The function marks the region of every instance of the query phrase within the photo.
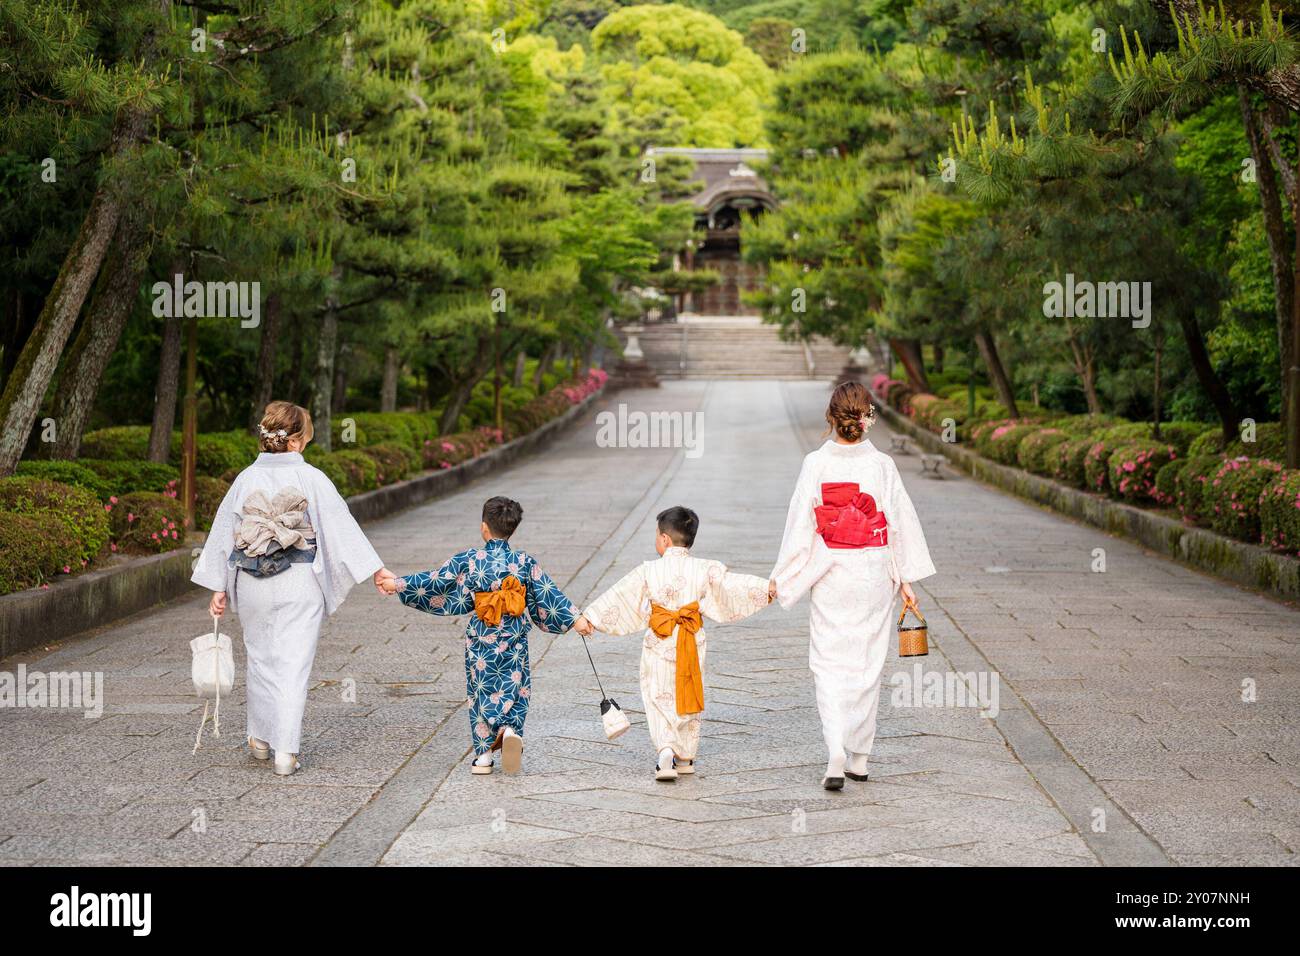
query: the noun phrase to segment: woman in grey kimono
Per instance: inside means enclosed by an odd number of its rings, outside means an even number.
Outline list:
[[[308,410],[286,402],[271,402],[259,426],[261,455],[237,476],[219,508],[191,580],[214,592],[209,610],[215,618],[223,615],[228,605],[237,611],[243,631],[247,658],[247,733],[252,756],[265,761],[275,752],[275,773],[287,775],[297,771],[302,722],[313,661],[323,620],[341,605],[352,585],[371,577],[378,588],[391,577],[329,479],[301,456],[314,434]]]

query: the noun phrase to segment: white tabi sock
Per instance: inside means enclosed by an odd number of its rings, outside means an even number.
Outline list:
[[[492,753],[489,751],[477,757],[473,763],[477,766],[491,766],[493,761]]]
[[[658,758],[658,767],[661,769],[669,769],[673,767],[674,753],[671,747],[666,747],[659,751]]]
[[[868,755],[855,753],[851,754],[847,763],[847,770],[853,773],[860,775],[866,774],[868,769]]]
[[[840,777],[844,777],[845,761],[845,756],[843,751],[830,757],[824,776],[832,778]]]

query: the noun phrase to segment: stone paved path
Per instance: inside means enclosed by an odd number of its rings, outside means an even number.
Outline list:
[[[46,652],[7,660],[0,667],[104,671],[108,705],[99,720],[56,710],[0,710],[0,862],[227,864],[820,864],[853,865],[1294,863],[1300,839],[1299,612],[1217,581],[963,478],[922,479],[917,458],[900,455],[898,462],[926,527],[939,573],[921,587],[934,648],[922,671],[999,678],[996,714],[984,716],[977,707],[916,706],[884,696],[871,781],[832,795],[817,787],[824,758],[807,665],[806,603],[788,613],[778,608],[711,632],[706,720],[698,775],[656,785],[635,676],[639,639],[598,636],[589,643],[606,688],[630,713],[634,729],[612,744],[600,733],[597,685],[577,635],[534,640],[534,692],[523,775],[470,777],[460,628],[358,589],[323,633],[305,727],[303,772],[279,779],[242,750],[242,687],[223,709],[223,736],[189,755],[200,711],[190,693],[187,640],[204,629],[203,599],[185,600]],[[821,440],[824,383],[692,382],[607,397],[601,407],[704,413],[703,454],[689,459],[676,449],[600,449],[590,419],[543,454],[454,495],[370,526],[379,553],[398,572],[427,567],[474,540],[482,498],[505,492],[522,500],[527,515],[515,541],[536,554],[579,603],[652,554],[653,515],[667,504],[688,503],[703,516],[696,551],[757,575],[771,568],[800,456]],[[885,677],[917,667],[891,657]],[[1105,573],[1093,572],[1098,548],[1104,549]]]

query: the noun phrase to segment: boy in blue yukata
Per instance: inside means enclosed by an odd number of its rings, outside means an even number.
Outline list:
[[[475,774],[490,774],[493,769],[493,752],[501,749],[503,770],[511,774],[520,770],[524,728],[531,692],[528,636],[532,623],[549,633],[562,634],[573,628],[580,612],[530,555],[512,548],[507,541],[522,521],[522,508],[518,502],[497,495],[483,505],[481,531],[484,544],[456,553],[438,569],[391,580],[384,589],[398,595],[403,604],[438,616],[470,615],[465,633],[467,693],[472,742],[476,756],[470,771]]]

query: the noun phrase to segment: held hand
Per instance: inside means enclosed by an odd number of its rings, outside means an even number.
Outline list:
[[[593,633],[594,628],[590,621],[587,620],[585,616],[580,616],[574,624],[574,628],[582,637],[588,637]]]
[[[209,612],[211,616],[218,618],[224,615],[227,602],[227,596],[225,592],[214,592],[209,605]]]
[[[396,575],[385,567],[381,567],[381,569],[374,574],[373,581],[380,594],[391,595],[396,593],[398,589]]]
[[[914,591],[909,583],[903,583],[901,586],[901,591],[903,598],[905,607],[908,606],[916,607],[917,603]]]
[[[769,603],[777,599],[777,586],[775,580],[770,580],[769,583],[768,593]]]

